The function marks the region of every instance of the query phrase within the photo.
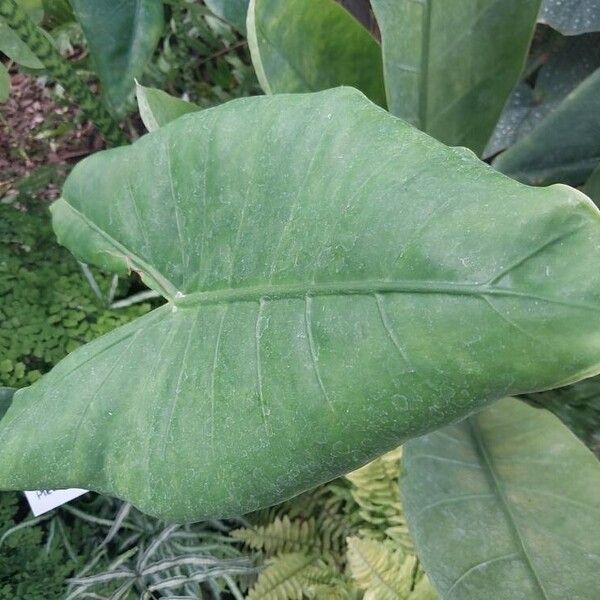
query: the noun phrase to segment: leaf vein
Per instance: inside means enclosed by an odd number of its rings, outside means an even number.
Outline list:
[[[305,296],[305,309],[304,313],[305,327],[313,370],[320,389],[330,409],[335,412],[334,407],[324,385],[318,364],[318,357],[312,331],[312,298],[309,296]]]

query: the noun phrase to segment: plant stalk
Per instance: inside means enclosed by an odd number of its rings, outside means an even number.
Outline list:
[[[79,78],[75,71],[37,27],[24,10],[13,0],[0,0],[0,18],[4,19],[9,27],[14,30],[24,43],[29,47],[52,77],[61,84],[64,89],[75,101],[79,105],[86,117],[94,123],[102,135],[110,144],[118,146],[127,144],[128,140],[108,111]]]

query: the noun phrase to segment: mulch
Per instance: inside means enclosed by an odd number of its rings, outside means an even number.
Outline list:
[[[16,186],[37,168],[44,165],[54,165],[60,170],[67,170],[71,164],[91,153],[104,148],[104,142],[95,129],[89,122],[83,120],[78,109],[61,98],[54,87],[43,80],[26,74],[15,72],[11,74],[11,90],[9,100],[0,106],[0,199],[16,193]],[[50,182],[42,195],[50,200],[58,196],[58,188]]]

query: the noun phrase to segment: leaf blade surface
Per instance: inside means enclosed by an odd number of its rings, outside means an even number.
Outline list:
[[[163,4],[158,0],[126,0],[117,3],[94,0],[72,0],[72,8],[84,32],[96,70],[102,84],[102,91],[108,105],[115,114],[121,115],[125,112],[128,99],[135,86],[135,79],[140,78],[147,62],[151,57],[162,33],[164,23]]]
[[[262,88],[267,93],[297,93],[318,91],[342,85],[354,86],[359,89],[373,101],[381,106],[385,106],[385,95],[381,57],[379,44],[353,16],[333,0],[251,0],[248,12],[247,30],[252,61]]]
[[[540,2],[536,0],[499,2],[495,0],[474,3],[469,0],[450,3],[444,2],[401,0],[373,0],[372,4],[381,30],[387,100],[390,111],[445,143],[469,147],[478,154],[482,152],[506,101],[521,72],[533,32]]]
[[[583,184],[600,160],[600,49],[600,34],[587,34],[568,39],[561,50],[550,58],[540,71],[530,99],[530,110],[525,112],[522,122],[517,125],[517,141],[493,161],[494,166],[514,178],[533,185],[545,185],[563,181],[575,186]]]
[[[600,239],[599,212],[584,195],[563,186],[537,190],[512,181],[461,150],[450,149],[380,109],[355,90],[342,88],[314,94],[248,98],[182,117],[127,147],[96,154],[77,165],[53,209],[53,222],[60,241],[85,262],[119,270],[135,269],[169,304],[73,353],[34,386],[18,392],[0,428],[0,487],[23,489],[82,487],[124,497],[151,514],[184,521],[246,512],[275,502],[351,470],[407,439],[460,417],[494,397],[549,387],[599,371],[600,347],[594,322],[600,310],[600,282],[595,257]],[[31,441],[42,420],[47,437]]]
[[[548,25],[559,31],[565,35],[576,35],[589,32],[600,31],[600,0],[544,0],[543,2],[539,21]]]
[[[583,600],[594,596],[600,559],[597,513],[600,502],[600,464],[584,445],[550,412],[532,408],[511,397],[499,401],[464,421],[407,443],[403,451],[405,470],[401,480],[404,507],[419,554],[430,578],[444,598],[467,600],[489,596],[502,600],[516,598],[560,599],[566,596]]]

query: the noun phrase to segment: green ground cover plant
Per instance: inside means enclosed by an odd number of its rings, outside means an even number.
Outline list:
[[[49,372],[14,394],[0,423],[1,488],[84,487],[121,499],[167,522],[218,524],[237,554],[244,544],[253,559],[219,557],[199,571],[139,583],[148,566],[140,559],[72,580],[74,598],[110,581],[117,598],[192,585],[191,594],[244,594],[251,598],[563,598],[594,598],[599,548],[596,518],[600,465],[587,447],[596,449],[599,364],[597,256],[600,214],[591,199],[598,199],[598,6],[535,0],[511,3],[363,2],[253,0],[186,8],[185,16],[173,4],[125,2],[110,35],[122,28],[136,36],[146,20],[170,18],[173,34],[188,17],[208,24],[229,21],[227,55],[247,36],[253,64],[266,97],[243,98],[206,110],[205,106],[232,95],[225,87],[205,101],[138,85],[139,114],[150,133],[134,143],[89,157],[73,170],[51,210],[56,238],[82,262],[124,276],[134,272],[164,304],[69,354]],[[102,5],[73,4],[93,56],[107,46],[119,52],[93,59],[112,118],[125,114],[137,73],[151,73],[152,34],[142,58],[102,39]],[[234,51],[229,72],[245,72]],[[47,437],[30,444],[43,419]],[[4,371],[25,377],[25,368],[12,363]],[[347,479],[335,479],[375,459]],[[132,9],[140,10],[145,19],[131,21]],[[240,529],[232,522],[249,512]],[[196,555],[185,564],[202,567]],[[254,585],[257,565],[267,560]]]

